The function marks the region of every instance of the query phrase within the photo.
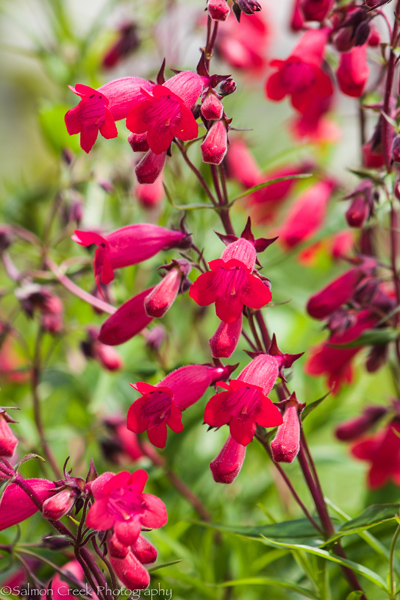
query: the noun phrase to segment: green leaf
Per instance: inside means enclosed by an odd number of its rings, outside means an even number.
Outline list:
[[[304,587],[285,581],[272,578],[248,578],[237,580],[228,581],[220,584],[205,584],[214,587],[224,588],[228,587],[245,586],[255,585],[279,587],[291,590],[313,600],[317,600],[318,596],[308,589]]]
[[[400,504],[376,504],[370,506],[366,509],[357,517],[343,524],[337,532],[330,539],[327,543],[331,542],[343,536],[363,531],[377,525],[388,521],[395,520],[400,511]]]
[[[360,337],[355,340],[344,344],[327,344],[331,347],[340,348],[350,348],[362,346],[367,346],[384,345],[393,341],[397,340],[399,336],[399,331],[392,329],[372,329],[363,332]]]
[[[71,107],[65,104],[50,105],[50,103],[46,103],[39,111],[39,122],[44,136],[49,145],[55,152],[60,153],[63,148],[69,148],[74,152],[79,152],[80,148],[79,143],[79,136],[71,136],[69,135],[65,126],[64,118],[66,113]]]
[[[300,174],[295,174],[287,176],[276,178],[262,183],[252,187],[247,190],[234,198],[229,204],[231,206],[238,200],[257,191],[273,184],[289,180],[302,179],[312,177],[312,173],[302,173]]]
[[[362,597],[364,593],[363,591],[359,590],[355,590],[351,592],[350,593],[346,598],[346,600],[356,600]]]
[[[382,578],[372,570],[350,560],[339,557],[325,550],[318,548],[301,544],[292,544],[277,542],[271,539],[265,537],[263,542],[269,545],[284,547],[298,550],[302,550],[306,552],[320,557],[337,564],[348,568],[365,577],[375,584],[378,587],[386,592],[388,591],[386,584]]]
[[[346,169],[350,172],[359,177],[363,179],[367,178],[370,179],[376,183],[381,185],[383,184],[383,180],[378,174],[376,171],[367,169],[363,169],[359,168],[361,169]]]
[[[147,570],[150,572],[153,572],[182,562],[183,559],[178,559],[173,561],[172,561],[158,565]]]
[[[194,523],[226,533],[236,535],[261,542],[263,541],[263,537],[267,537],[273,539],[291,541],[308,540],[308,544],[312,540],[317,546],[323,542],[320,534],[306,518],[277,523],[257,525],[255,526],[232,526],[207,522],[197,521]]]
[[[322,403],[324,399],[325,399],[329,396],[332,391],[333,387],[324,395],[324,396],[317,400],[307,405],[301,414],[301,419],[303,422],[305,418]]]

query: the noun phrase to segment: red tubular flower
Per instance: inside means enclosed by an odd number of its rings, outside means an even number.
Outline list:
[[[213,123],[201,145],[200,145],[203,163],[204,162],[208,164],[219,165],[223,160],[227,152],[228,140],[227,126],[223,120],[218,120]]]
[[[220,483],[230,484],[236,479],[242,467],[246,453],[246,446],[243,445],[236,442],[230,434],[228,439],[215,459],[210,463],[210,467],[214,481]]]
[[[149,150],[138,163],[135,168],[136,177],[139,184],[153,184],[160,176],[165,165],[167,153],[165,152],[156,155],[152,150]]]
[[[321,68],[325,48],[328,38],[328,29],[308,30],[303,36],[288,59],[271,61],[270,66],[279,69],[269,77],[266,84],[266,94],[269,99],[275,101],[280,101],[288,94],[291,98],[292,106],[300,112],[304,112],[312,97],[327,98],[333,94],[333,86],[329,77]]]
[[[90,507],[86,521],[87,526],[98,531],[105,531],[112,529],[120,545],[129,546],[134,544],[138,537],[142,527],[153,529],[162,527],[167,521],[166,506],[157,496],[142,493],[148,477],[144,470],[140,469],[132,473],[125,471],[121,472],[116,475],[109,473],[105,473],[92,482],[90,490],[95,500],[94,504]]]
[[[190,288],[188,295],[201,306],[205,306],[215,303],[217,316],[226,323],[231,323],[238,320],[244,305],[250,308],[259,309],[270,301],[272,297],[270,290],[261,280],[252,274],[255,265],[256,251],[253,244],[243,238],[240,239],[226,247],[220,259],[213,260],[209,263],[211,270],[200,275]]]
[[[190,109],[194,105],[204,86],[204,78],[191,72],[187,71],[180,73],[166,82],[162,85],[155,85],[151,91],[142,88],[142,96],[136,100],[128,114],[126,124],[128,129],[134,133],[141,134],[147,133],[147,142],[151,150],[157,155],[167,151],[174,137],[184,141],[190,140],[197,137],[198,131],[198,126]]]
[[[237,320],[230,323],[221,322],[216,331],[209,341],[209,345],[214,358],[227,358],[231,356],[235,350],[241,334],[243,318],[242,313]]]
[[[163,175],[161,172],[160,174],[153,183],[147,184],[143,184],[137,183],[134,189],[134,195],[142,206],[146,209],[150,209],[154,207],[158,206],[165,196],[165,193],[163,185]]]
[[[82,149],[88,153],[94,145],[99,131],[106,139],[115,138],[118,134],[115,121],[126,118],[128,111],[132,104],[141,94],[140,89],[151,90],[155,85],[140,78],[132,77],[126,77],[108,83],[98,89],[94,89],[78,83],[74,88],[69,86],[71,90],[81,98],[80,103],[74,108],[68,111],[65,116],[65,121],[68,133],[72,135],[80,133],[80,141]]]
[[[117,577],[126,588],[132,590],[137,590],[146,589],[150,582],[150,576],[147,570],[133,552],[131,547],[121,544],[114,534],[107,541],[107,546],[111,565]]]
[[[155,286],[148,296],[144,299],[144,306],[146,314],[150,317],[157,318],[163,317],[173,304],[178,294],[182,289],[189,273],[191,269],[190,263],[185,259],[173,260],[170,265],[166,265],[167,273],[159,284]]]
[[[234,68],[242,71],[248,76],[258,77],[264,71],[266,64],[266,53],[268,48],[270,37],[270,28],[264,15],[265,11],[252,15],[242,14],[239,24],[233,14],[230,15],[223,27],[219,28],[216,44],[216,51],[228,64]]]
[[[317,21],[321,22],[325,19],[332,9],[335,0],[300,0],[300,9],[306,21]]]
[[[245,446],[251,442],[254,436],[257,424],[263,427],[274,427],[282,423],[282,418],[280,412],[269,399],[264,395],[261,387],[237,379],[226,383],[218,382],[216,386],[223,387],[226,391],[213,396],[207,404],[205,409],[204,422],[210,426],[218,428],[225,424],[229,424],[231,435],[236,442]]]
[[[310,298],[307,305],[307,311],[310,316],[316,319],[324,319],[327,317],[351,299],[355,292],[356,287],[364,275],[363,271],[358,268],[353,268],[348,271],[336,279],[322,290]]]
[[[81,342],[81,348],[86,357],[95,359],[100,363],[103,368],[110,371],[114,371],[122,369],[124,365],[122,358],[113,348],[98,341],[98,337],[99,333],[97,329],[93,327],[87,329],[88,336],[87,340]]]
[[[351,453],[355,458],[369,462],[370,466],[367,483],[370,489],[378,489],[384,486],[388,481],[392,480],[396,485],[400,486],[400,439],[398,435],[400,432],[400,423],[397,421],[392,421],[384,430],[369,438],[367,438],[353,445],[351,449]]]
[[[354,47],[350,52],[342,53],[340,57],[340,63],[336,74],[340,90],[345,94],[351,97],[359,97],[363,94],[369,75],[369,70],[366,51],[367,44]]]
[[[350,253],[354,245],[354,235],[352,231],[346,231],[348,230],[337,233],[333,238],[332,243],[331,253],[333,258],[336,259],[342,258]]]
[[[6,412],[4,409],[0,409],[0,457],[12,458],[13,454],[18,443],[18,441],[16,437],[10,428],[9,423],[16,423]]]
[[[294,138],[298,140],[307,140],[311,142],[320,144],[337,142],[340,138],[341,134],[340,130],[336,124],[329,120],[326,116],[332,105],[332,97],[325,98],[311,97],[306,109],[291,121],[290,127],[290,131]]]
[[[387,413],[387,409],[383,406],[367,406],[364,410],[361,416],[342,423],[336,427],[335,434],[338,439],[342,441],[351,441],[360,437],[370,429]]]
[[[84,247],[94,244],[99,247],[94,257],[94,272],[97,285],[110,283],[114,278],[114,269],[117,269],[137,264],[150,258],[162,250],[166,250],[176,247],[182,247],[186,245],[183,241],[188,235],[181,231],[173,231],[156,225],[143,223],[124,227],[104,236],[92,231],[86,231],[76,230],[71,239]]]
[[[220,21],[225,21],[230,13],[230,9],[226,1],[227,0],[207,0],[207,9],[210,16],[213,20]]]
[[[210,90],[207,94],[201,105],[201,113],[205,120],[218,120],[222,118],[224,110],[222,103],[220,99],[214,91]]]
[[[147,133],[141,134],[130,133],[127,140],[131,147],[133,152],[148,152],[149,148],[147,141]]]
[[[165,447],[167,436],[167,425],[175,432],[182,432],[181,412],[198,401],[203,395],[208,387],[217,381],[229,377],[230,367],[215,367],[208,365],[190,365],[176,370],[171,373],[155,386],[141,382],[131,385],[141,393],[142,397],[132,404],[127,415],[127,428],[136,433],[141,433],[147,430],[148,437],[151,443],[159,448]]]
[[[23,489],[15,483],[11,483],[6,488],[2,497],[0,516],[0,531],[8,528],[23,521],[36,513],[39,509]],[[35,493],[41,501],[46,500],[51,494],[51,490],[55,489],[55,483],[44,479],[26,479],[25,482]]]
[[[328,204],[334,185],[332,181],[326,180],[318,183],[310,187],[298,197],[288,211],[285,222],[279,232],[279,240],[288,248],[292,248],[312,237],[323,223],[326,213]]]
[[[367,200],[363,194],[358,194],[354,196],[348,209],[345,214],[347,223],[350,227],[361,228],[363,227],[370,217],[372,213],[371,207]]]
[[[112,346],[122,344],[135,336],[151,323],[153,319],[146,314],[144,307],[144,300],[154,288],[154,286],[145,290],[126,302],[118,308],[116,312],[107,319],[102,325],[98,339],[101,343]]]
[[[300,415],[306,405],[298,402],[294,392],[288,399],[279,403],[279,407],[283,410],[283,424],[278,427],[277,434],[271,444],[272,457],[275,462],[284,462],[289,463],[293,462],[299,451],[300,447],[300,430],[301,432]]]
[[[305,371],[308,375],[316,376],[325,374],[328,378],[328,386],[333,388],[333,392],[337,393],[343,383],[352,381],[352,371],[351,362],[354,357],[362,348],[361,346],[346,348],[333,347],[333,345],[347,344],[359,338],[363,331],[373,328],[378,319],[370,311],[366,310],[359,313],[355,324],[347,329],[344,333],[339,334],[335,334],[327,341],[313,351],[306,364]]]
[[[136,49],[139,45],[139,39],[137,33],[137,27],[135,23],[126,23],[119,29],[117,41],[112,45],[103,58],[102,62],[102,66],[108,69],[113,67]]]

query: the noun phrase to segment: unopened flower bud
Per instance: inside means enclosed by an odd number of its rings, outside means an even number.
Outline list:
[[[150,577],[148,572],[136,557],[129,546],[125,546],[120,543],[114,534],[107,541],[110,562],[116,575],[120,581],[127,589],[134,590],[146,589],[150,582]]]
[[[211,90],[206,96],[204,100],[201,105],[201,113],[205,120],[218,120],[222,118],[223,114],[223,106],[221,101]]]
[[[230,9],[226,1],[227,0],[207,0],[207,9],[210,16],[213,20],[220,21],[225,21],[230,13]]]
[[[229,78],[221,82],[219,86],[219,92],[221,96],[226,96],[231,94],[235,92],[237,87],[235,82],[230,76]]]
[[[243,317],[240,315],[239,319],[230,323],[223,322],[222,320],[216,331],[209,341],[209,345],[214,358],[227,358],[231,356],[235,350],[241,334]]]
[[[387,409],[382,406],[370,406],[365,408],[361,416],[342,423],[335,429],[335,434],[338,439],[342,441],[351,441],[361,436],[369,430],[387,413]]]
[[[203,162],[215,165],[220,165],[226,155],[228,139],[226,126],[222,119],[213,123],[200,147],[201,148],[202,158]]]
[[[57,521],[68,513],[70,512],[77,498],[78,494],[77,490],[69,486],[65,486],[63,489],[44,501],[42,511],[44,518],[45,518],[51,521]]]
[[[278,404],[283,412],[283,424],[278,427],[278,431],[276,437],[271,443],[272,458],[276,462],[284,462],[289,463],[293,462],[299,451],[300,447],[300,415],[305,405],[298,402],[294,392],[289,398]]]
[[[154,183],[161,173],[164,167],[166,159],[166,152],[156,154],[150,150],[149,150],[136,166],[135,171],[138,183],[143,184],[149,184]]]
[[[144,306],[147,316],[155,318],[160,318],[165,315],[175,301],[176,297],[181,290],[183,283],[191,269],[190,263],[186,259],[173,260],[171,264],[167,266],[168,272],[161,281],[150,293],[144,300]]]
[[[147,133],[141,134],[130,133],[128,137],[128,142],[132,148],[133,152],[148,152],[149,148],[147,141]]]
[[[136,557],[142,564],[146,565],[155,562],[157,558],[157,549],[140,534],[135,543],[131,546],[131,550]]]
[[[236,479],[242,467],[246,453],[246,447],[234,440],[230,434],[228,439],[215,459],[210,463],[210,467],[214,481],[218,483],[230,484]]]
[[[10,428],[9,423],[15,423],[15,421],[6,413],[4,409],[0,409],[0,457],[11,458],[13,455],[18,442],[16,437]]]
[[[349,226],[359,228],[363,227],[371,215],[371,207],[362,194],[357,194],[353,199],[346,213],[346,220]]]
[[[241,11],[246,14],[250,15],[255,13],[261,11],[262,7],[261,6],[257,1],[253,0],[235,0]]]
[[[41,546],[49,549],[56,552],[70,547],[70,540],[66,537],[49,534],[43,537],[41,541]]]
[[[389,353],[389,344],[385,344],[381,345],[372,347],[367,358],[366,364],[366,368],[367,372],[372,373],[376,372],[378,370],[387,362]]]

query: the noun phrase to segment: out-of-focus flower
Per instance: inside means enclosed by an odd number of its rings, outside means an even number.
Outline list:
[[[121,25],[118,31],[118,38],[105,54],[102,61],[102,66],[108,69],[114,67],[122,60],[137,49],[139,45],[139,38],[137,32],[137,24],[130,22]]]
[[[61,299],[56,295],[43,286],[35,284],[27,284],[17,290],[16,295],[20,301],[23,308],[27,315],[32,318],[37,309],[42,315],[41,324],[44,330],[50,333],[56,334],[61,332],[63,325],[63,305]]]
[[[98,337],[99,333],[97,329],[93,327],[89,327],[87,330],[88,336],[86,340],[81,343],[81,348],[86,357],[96,359],[102,366],[102,367],[110,371],[114,371],[122,369],[124,365],[122,358],[113,348],[98,341]]]
[[[155,225],[144,223],[124,227],[104,236],[92,231],[86,231],[76,230],[72,238],[76,242],[85,247],[95,244],[98,248],[95,253],[94,264],[94,274],[97,285],[110,283],[114,278],[114,269],[117,269],[137,264],[150,258],[162,250],[166,250],[176,247],[188,247],[189,241],[187,234],[181,231],[174,231]]]
[[[400,486],[400,423],[395,420],[387,425],[385,429],[371,437],[367,438],[356,443],[351,448],[351,453],[355,458],[369,462],[370,466],[367,482],[370,489],[378,489],[384,486],[388,481],[392,480],[396,485]]]
[[[360,416],[342,423],[336,427],[335,434],[338,439],[342,441],[351,441],[356,439],[371,429],[387,412],[387,407],[375,405],[373,406],[369,406],[365,408]]]
[[[300,0],[299,5],[300,10],[303,16],[306,21],[317,21],[322,22],[327,16],[332,9],[335,0]]]
[[[230,367],[216,367],[209,365],[189,365],[176,370],[169,374],[156,386],[141,382],[131,385],[141,393],[142,397],[132,404],[128,412],[127,419],[127,428],[136,433],[147,431],[150,442],[157,447],[161,448],[165,447],[167,436],[167,425],[177,433],[183,430],[181,419],[182,412],[201,398],[208,387],[220,379],[227,379],[231,371]]]
[[[283,225],[278,232],[279,240],[288,248],[292,248],[312,237],[322,225],[325,218],[328,203],[335,185],[331,180],[324,180],[310,187],[298,197],[290,208],[287,214]]]
[[[352,97],[359,97],[363,94],[369,75],[369,69],[366,52],[366,43],[365,45],[353,47],[350,52],[342,53],[340,56],[340,63],[336,74],[340,90],[345,94]]]
[[[275,101],[281,101],[286,95],[290,95],[292,106],[301,113],[307,109],[312,97],[327,98],[333,94],[333,87],[330,77],[322,70],[321,66],[328,37],[328,29],[308,30],[302,37],[287,60],[272,60],[270,66],[278,70],[268,77],[266,85],[266,94],[269,99]]]
[[[165,196],[165,193],[163,185],[163,175],[161,172],[160,174],[153,183],[148,184],[144,184],[136,183],[133,194],[137,199],[142,206],[147,209],[152,208],[159,205]]]
[[[229,435],[227,440],[216,458],[210,463],[210,467],[214,481],[220,483],[230,484],[236,479],[242,467],[246,453],[246,446],[242,445],[235,441],[233,437]]]

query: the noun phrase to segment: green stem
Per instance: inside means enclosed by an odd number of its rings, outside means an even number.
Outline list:
[[[397,541],[400,534],[400,524],[399,524],[393,536],[390,548],[389,559],[389,582],[390,600],[396,600],[396,592],[395,567],[395,550]]]

